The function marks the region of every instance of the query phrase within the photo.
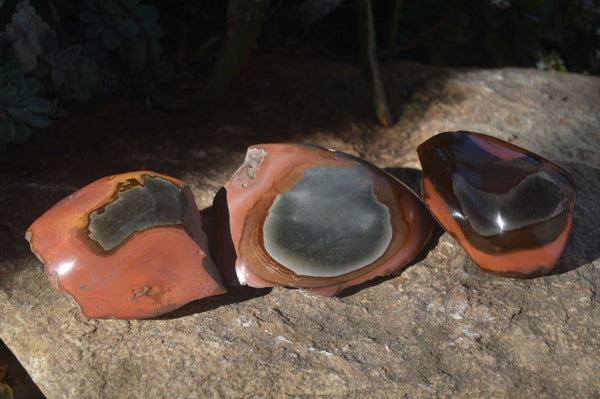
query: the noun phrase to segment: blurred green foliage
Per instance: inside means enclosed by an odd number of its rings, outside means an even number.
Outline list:
[[[130,67],[133,73],[138,74],[143,70],[148,59],[160,55],[162,50],[158,40],[165,34],[158,23],[158,11],[154,5],[140,4],[140,0],[80,0],[78,18],[84,26],[84,53],[94,59],[100,60],[108,56],[109,51],[118,50],[120,58]]]
[[[213,98],[230,84],[242,67],[255,40],[257,48],[265,50],[355,58],[359,51],[360,35],[365,35],[366,30],[359,30],[354,0],[263,0],[251,12],[243,0],[51,0],[0,0],[0,66],[3,72],[0,124],[1,142],[21,142],[29,138],[29,128],[49,125],[50,118],[66,114],[61,105],[70,101],[84,101],[98,94],[133,92],[164,99],[164,89],[157,89],[159,82],[173,91],[199,93],[204,87],[212,88],[212,95],[198,95],[194,98]],[[370,44],[372,72],[376,73],[376,55],[387,60],[407,60],[450,66],[522,66],[550,70],[600,74],[600,0],[369,0],[372,31]],[[11,102],[26,102],[25,112],[18,114]],[[50,109],[36,100],[41,96],[57,104]],[[246,31],[243,12],[252,17]],[[18,97],[8,95],[10,86],[15,88]],[[14,61],[20,65],[21,72],[17,73]],[[174,103],[166,100],[157,102],[162,105]],[[260,36],[254,36],[262,23]]]
[[[512,66],[536,67],[537,62],[550,55],[560,58],[568,71],[584,73],[600,74],[600,0],[372,0],[377,42],[380,53],[385,59],[410,60],[424,63],[451,66],[478,66],[489,67]],[[299,0],[295,1],[278,1],[279,7],[266,22],[259,43],[266,47],[319,49],[325,54],[357,55],[359,42],[352,1],[337,2],[336,8],[316,19],[306,18],[302,11],[310,3],[325,10],[328,2],[316,0]]]
[[[443,2],[432,0],[404,0],[402,8],[398,41],[391,46],[398,46],[402,51],[395,52],[398,57],[418,60],[423,62],[453,66],[523,66],[534,67],[550,55],[561,60],[568,71],[600,74],[600,1],[596,0],[450,0]],[[432,28],[436,29],[409,48],[401,49],[414,38]]]
[[[17,61],[11,60],[0,69],[0,149],[9,143],[23,143],[30,137],[30,127],[44,128],[48,126],[51,121],[48,117],[53,105],[50,101],[36,97],[41,82],[35,77],[25,78],[22,67]]]

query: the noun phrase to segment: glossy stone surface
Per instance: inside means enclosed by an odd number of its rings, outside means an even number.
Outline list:
[[[30,226],[26,234],[32,250],[45,266],[47,276],[54,286],[71,294],[88,317],[130,319],[153,317],[173,310],[193,300],[224,293],[218,272],[208,253],[207,238],[201,227],[200,215],[189,187],[175,178],[148,171],[142,171],[111,176],[99,180],[77,191],[55,205]]]
[[[304,288],[323,295],[333,295],[345,288],[400,269],[416,256],[428,240],[432,230],[432,220],[426,209],[413,192],[393,177],[364,161],[346,154],[314,146],[295,144],[266,144],[249,147],[245,162],[215,198],[215,231],[217,246],[215,259],[226,279],[233,280],[235,276],[240,283],[256,287],[283,285]]]
[[[460,131],[441,133],[422,143],[417,149],[423,170],[423,195],[425,203],[443,227],[457,239],[471,257],[482,269],[497,274],[512,277],[532,277],[548,273],[554,267],[564,248],[571,229],[576,197],[575,185],[571,176],[564,170],[540,156],[501,140],[483,134]]]

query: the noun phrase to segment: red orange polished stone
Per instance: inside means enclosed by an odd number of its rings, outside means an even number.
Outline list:
[[[227,281],[237,277],[240,283],[256,287],[269,287],[278,285],[300,287],[322,295],[334,295],[347,287],[399,270],[414,258],[429,239],[432,227],[432,219],[424,206],[411,190],[396,179],[365,161],[349,155],[315,146],[296,144],[264,144],[249,147],[245,161],[214,200],[216,249],[213,254]]]
[[[572,177],[561,168],[536,154],[496,138],[482,134],[461,131],[442,133],[432,137],[417,148],[423,171],[423,195],[425,203],[443,227],[456,238],[477,265],[486,271],[505,276],[525,278],[548,273],[556,264],[564,248],[571,229],[576,197],[576,190]]]
[[[207,238],[201,227],[200,215],[189,187],[177,179],[150,171],[140,171],[111,176],[99,180],[77,191],[55,205],[31,225],[26,234],[32,250],[45,265],[46,274],[54,286],[71,294],[88,317],[130,319],[154,317],[173,310],[193,300],[226,292],[220,282],[220,276],[208,254]]]

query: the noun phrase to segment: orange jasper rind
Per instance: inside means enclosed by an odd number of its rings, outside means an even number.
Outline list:
[[[140,171],[105,177],[77,191],[55,205],[30,226],[26,234],[32,250],[45,266],[46,274],[55,287],[70,294],[88,317],[103,318],[133,319],[154,317],[171,311],[193,300],[225,293],[218,271],[208,254],[207,238],[201,227],[200,215],[189,187],[180,180],[150,171]]]
[[[303,288],[322,295],[331,296],[346,288],[401,269],[418,254],[430,237],[432,226],[432,219],[425,207],[411,190],[393,177],[365,161],[347,154],[313,146],[298,144],[264,144],[249,147],[245,163],[239,168],[215,199],[216,228],[215,233],[218,246],[214,256],[226,279],[234,277],[241,283],[255,287],[288,286]],[[235,261],[235,273],[231,270]]]
[[[576,200],[576,190],[573,178],[563,169],[546,159],[527,150],[504,141],[481,133],[460,131],[439,133],[418,146],[418,153],[423,169],[423,196],[426,205],[444,228],[453,235],[478,266],[488,272],[507,277],[528,278],[546,274],[552,270],[561,256],[571,230]]]

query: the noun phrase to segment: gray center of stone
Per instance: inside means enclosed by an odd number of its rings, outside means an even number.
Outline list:
[[[331,277],[341,275],[363,267],[375,261],[385,252],[392,238],[392,230],[388,208],[377,199],[374,193],[371,178],[362,166],[354,167],[317,167],[306,169],[300,181],[286,193],[280,194],[276,197],[267,215],[263,229],[265,249],[272,258],[298,275],[321,277]]]
[[[488,193],[473,186],[466,180],[459,175],[454,175],[453,188],[463,211],[463,217],[467,219],[473,229],[483,236],[489,236],[501,234],[506,231],[516,230],[528,226],[545,221],[561,213],[564,209],[562,205],[559,187],[552,177],[542,170],[526,177],[517,185],[502,194]]]
[[[89,237],[100,244],[105,250],[109,250],[120,244],[127,237],[135,231],[141,231],[156,225],[164,225],[181,224],[182,207],[180,194],[181,190],[174,184],[159,177],[145,176],[145,186],[135,186],[128,190],[118,194],[118,198],[100,211],[90,213],[90,222],[88,227],[90,231]]]

